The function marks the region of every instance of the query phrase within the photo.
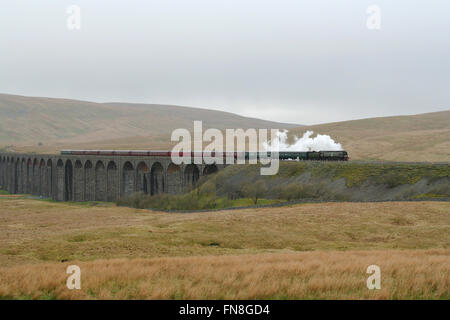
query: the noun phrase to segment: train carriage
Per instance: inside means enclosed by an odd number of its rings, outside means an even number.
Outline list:
[[[215,157],[217,152],[212,152],[208,153],[204,152],[177,152],[175,155],[173,152],[165,150],[101,150],[62,150],[61,155],[87,155],[110,156],[136,156],[171,157],[172,155],[182,157]],[[339,151],[281,151],[277,153],[280,160],[305,160],[328,161],[345,161],[349,160],[347,151],[343,150]],[[243,159],[247,160],[254,159],[258,159],[272,156],[271,152],[266,152],[262,153],[258,152],[221,152],[217,155],[221,155],[225,158]]]

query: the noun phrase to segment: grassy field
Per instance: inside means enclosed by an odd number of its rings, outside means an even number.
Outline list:
[[[0,198],[0,298],[259,298],[449,298],[450,250],[450,202],[329,203],[296,205],[292,207],[252,209],[182,214],[166,213],[118,207],[101,203],[58,203],[40,200]],[[68,291],[65,286],[65,268],[71,264],[78,264],[82,269],[82,291]],[[382,290],[370,291],[365,287],[366,269],[369,264],[378,264],[382,270]]]
[[[49,263],[32,266],[21,266],[0,269],[0,297],[4,299],[258,299],[450,299],[449,260],[450,250],[389,250],[329,252],[325,251],[288,253],[170,258],[97,260],[93,262],[75,262],[81,269],[81,290],[68,290],[65,285],[68,276],[65,272],[69,263]],[[381,290],[368,290],[366,286],[367,277],[366,268],[374,263],[381,268]]]

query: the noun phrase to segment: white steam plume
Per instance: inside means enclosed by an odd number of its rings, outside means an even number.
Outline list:
[[[278,132],[279,142],[279,151],[339,151],[343,150],[341,143],[337,143],[328,135],[323,135],[319,134],[315,137],[310,137],[315,133],[312,131],[306,131],[301,138],[294,136],[294,144],[287,144],[287,137],[288,131],[287,130]],[[271,144],[264,143],[265,150],[271,150]]]

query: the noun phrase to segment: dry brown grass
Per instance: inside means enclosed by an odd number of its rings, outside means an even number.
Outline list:
[[[186,214],[173,214],[126,208],[105,204],[58,203],[38,200],[1,198],[0,206],[0,298],[132,298],[207,299],[246,298],[250,299],[319,298],[415,298],[426,299],[449,298],[450,234],[450,202],[329,203],[297,205],[288,207],[209,212]],[[66,268],[71,263],[82,267],[82,291],[70,291],[65,288]],[[365,287],[366,269],[369,264],[378,264],[382,270],[382,290],[374,292]]]
[[[69,263],[50,263],[31,266],[20,266],[9,268],[0,268],[0,298],[59,299],[450,299],[450,250],[440,250],[398,250],[331,252],[308,252],[285,254],[257,254],[253,255],[117,260],[101,260],[93,262],[70,262],[81,267],[81,290],[67,290],[66,281],[68,276],[65,272]],[[381,290],[368,290],[366,286],[367,277],[366,268],[374,263],[381,268]]]
[[[95,205],[72,203],[61,203],[24,199],[0,199],[0,265],[9,266],[26,263],[53,262],[64,260],[91,260],[109,258],[147,258],[167,256],[218,255],[227,254],[247,254],[271,252],[292,252],[312,250],[419,249],[450,248],[450,202],[337,203],[307,204],[288,207],[194,213],[188,214],[173,214],[118,207],[107,204]]]
[[[205,109],[176,106],[151,104],[109,103],[96,103],[76,100],[21,96],[0,94],[0,147],[15,145],[10,150],[25,152],[53,152],[62,148],[85,149],[91,148],[114,149],[122,148],[129,149],[164,149],[171,145],[170,139],[171,133],[174,129],[181,128],[193,129],[193,120],[202,120],[205,128],[209,127],[221,129],[230,128],[289,128],[295,126],[280,123],[245,117],[230,113]]]

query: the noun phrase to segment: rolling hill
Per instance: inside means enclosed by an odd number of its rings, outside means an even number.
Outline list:
[[[339,122],[309,126],[280,123],[245,117],[230,113],[212,110],[168,105],[117,103],[99,103],[62,99],[30,97],[0,94],[0,148],[12,151],[52,153],[64,148],[86,149],[166,149],[171,147],[170,134],[176,128],[192,129],[194,120],[202,120],[205,128],[271,128],[288,129],[291,137],[295,135],[300,136],[307,130],[329,135],[349,152],[351,159],[400,161],[427,161],[450,162],[450,110],[446,111],[406,116],[384,117]]]
[[[307,130],[311,130],[317,133],[328,134],[336,141],[340,142],[349,153],[352,159],[403,161],[437,161],[450,162],[450,110],[446,111],[407,116],[384,117],[347,121],[295,128],[288,132],[292,135],[300,136]]]
[[[168,105],[117,103],[97,103],[84,101],[0,94],[0,146],[15,146],[8,148],[14,150],[36,150],[47,152],[52,152],[61,147],[106,148],[146,148],[167,147],[170,142],[170,133],[177,128],[193,128],[193,120],[202,120],[204,128],[216,128],[220,129],[231,128],[291,128],[299,125],[280,123],[245,117],[230,113],[212,110]]]

